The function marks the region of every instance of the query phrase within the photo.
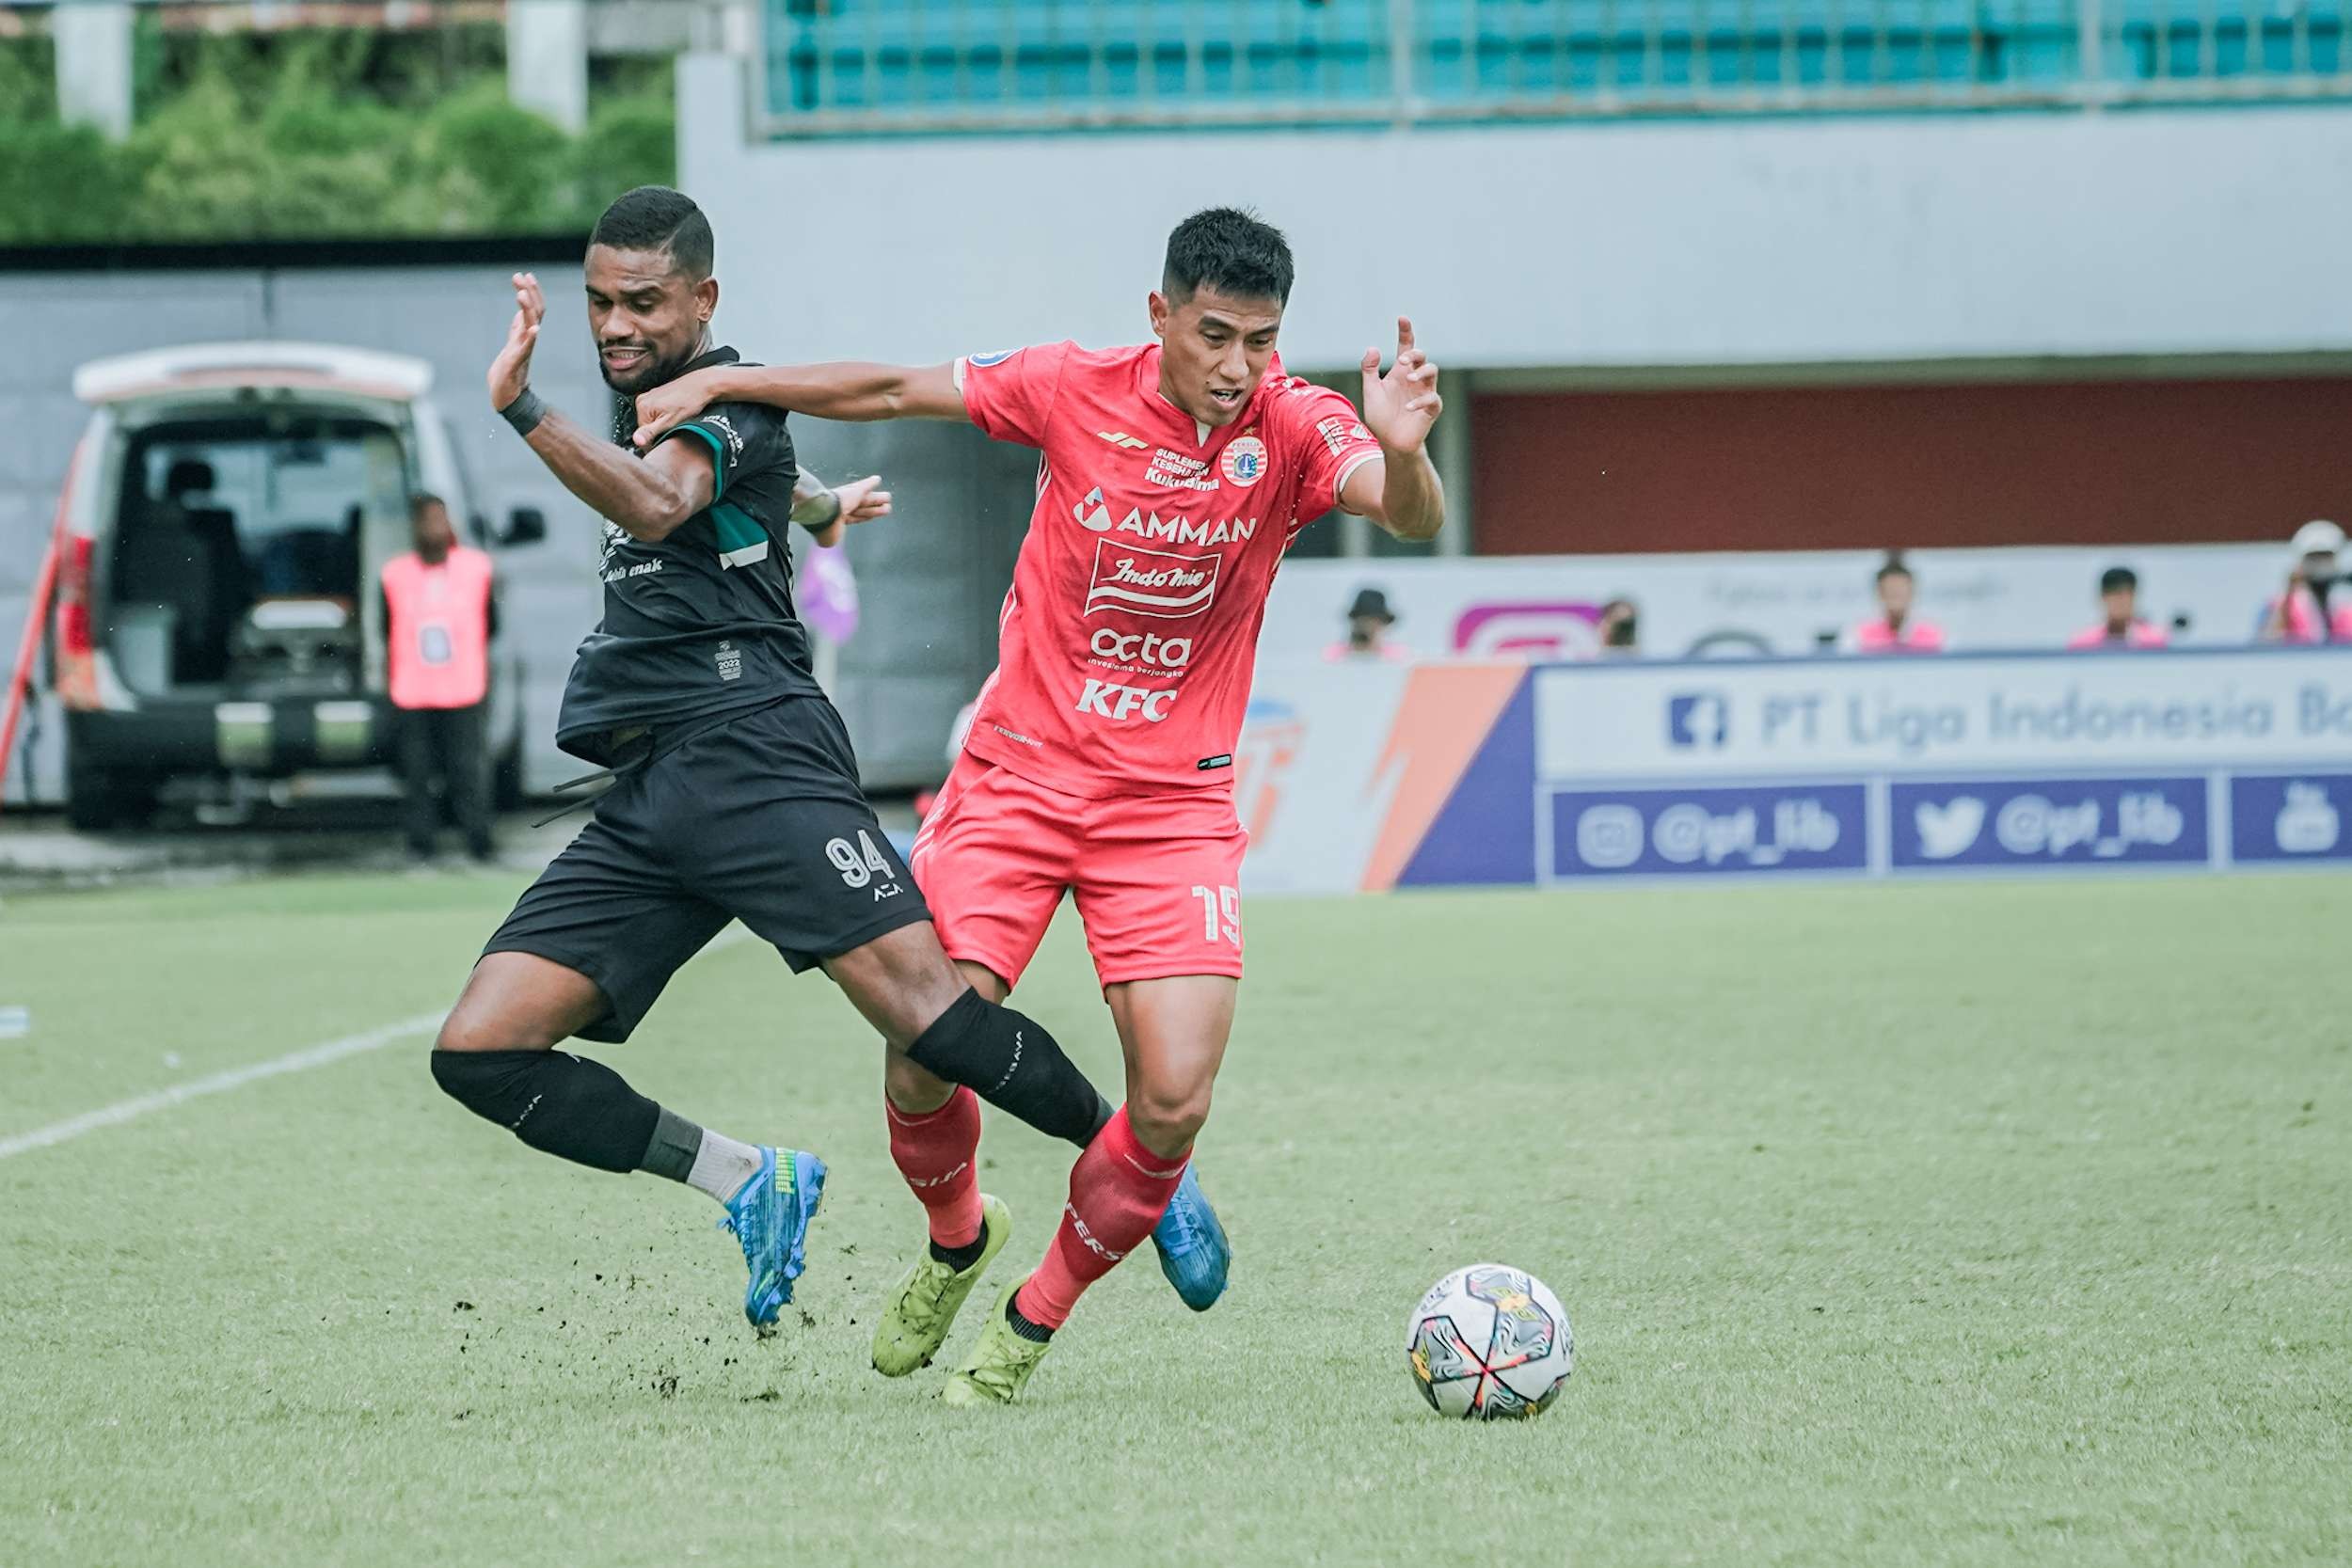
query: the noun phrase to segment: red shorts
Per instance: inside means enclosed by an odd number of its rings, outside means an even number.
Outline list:
[[[950,958],[981,963],[1009,983],[1018,983],[1067,890],[1074,895],[1101,985],[1199,974],[1241,976],[1243,953],[1238,877],[1247,842],[1230,790],[1208,789],[1106,799],[1081,798],[1051,789],[967,752],[959,759],[916,839],[910,862]]]

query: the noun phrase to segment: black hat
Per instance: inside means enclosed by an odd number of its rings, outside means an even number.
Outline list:
[[[1347,619],[1373,618],[1387,624],[1393,624],[1397,618],[1390,609],[1385,594],[1381,589],[1366,587],[1359,592],[1347,613]]]

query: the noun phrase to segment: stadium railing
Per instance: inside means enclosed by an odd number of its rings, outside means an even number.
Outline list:
[[[781,136],[1230,124],[1296,125],[1927,109],[2082,108],[2352,98],[2352,0],[765,0],[758,109],[764,134]]]

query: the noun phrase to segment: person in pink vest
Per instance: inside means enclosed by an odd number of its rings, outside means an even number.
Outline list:
[[[444,501],[421,493],[410,502],[414,548],[386,563],[381,575],[382,605],[398,763],[405,797],[405,834],[410,854],[421,863],[433,855],[442,797],[446,797],[474,861],[486,863],[493,854],[490,784],[485,735],[490,641],[497,629],[497,596],[492,562],[486,552],[458,544]]]
[[[1947,642],[1942,628],[1911,614],[1915,590],[1915,577],[1897,553],[1888,556],[1875,577],[1880,613],[1857,625],[1847,634],[1846,648],[1849,652],[1872,655],[1943,652]]]
[[[2342,529],[2332,521],[2313,520],[2301,526],[2290,546],[2296,560],[2284,592],[2268,602],[2260,633],[2262,641],[2296,644],[2352,641],[2352,589],[2346,588],[2340,575],[2340,559],[2345,537]]]
[[[1400,663],[1411,662],[1411,655],[1405,645],[1388,635],[1396,619],[1383,590],[1368,586],[1358,593],[1345,616],[1346,637],[1326,647],[1323,657],[1327,663],[1359,661]]]
[[[2117,566],[2107,569],[2100,579],[2100,595],[2103,610],[2103,620],[2075,633],[2065,644],[2070,651],[2163,648],[2169,639],[2163,628],[2137,616],[2137,575],[2128,567]]]

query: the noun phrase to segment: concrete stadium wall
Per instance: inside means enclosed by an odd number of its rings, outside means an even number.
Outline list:
[[[73,368],[94,356],[183,342],[275,337],[417,353],[437,367],[437,399],[458,431],[485,512],[495,519],[515,504],[541,504],[550,516],[548,542],[508,553],[508,603],[529,662],[530,783],[540,789],[584,770],[551,743],[558,701],[575,646],[598,615],[595,524],[487,409],[480,380],[512,313],[509,271],[532,264],[548,285],[552,318],[533,374],[540,390],[565,412],[602,427],[608,404],[589,348],[576,267],[521,257],[512,262],[376,267],[178,268],[152,270],[0,271],[0,330],[16,348],[20,370],[0,399],[0,635],[11,656],[69,455],[88,413],[70,393]],[[951,718],[993,664],[993,620],[1024,524],[1031,458],[959,428],[881,431],[810,424],[799,432],[804,462],[833,479],[882,469],[899,497],[901,520],[851,538],[866,611],[860,635],[842,655],[837,694],[874,786],[909,786],[937,782]],[[36,717],[40,798],[59,798],[62,726],[53,710]],[[746,288],[723,301],[719,325],[734,334]]]
[[[681,173],[734,254],[767,258],[768,277],[739,320],[775,354],[936,361],[962,352],[1068,336],[1095,344],[1136,340],[1170,223],[1213,202],[1253,203],[1289,230],[1301,279],[1285,329],[1285,358],[1300,370],[1346,366],[1407,311],[1440,362],[1463,368],[1720,366],[1922,361],[2003,356],[2201,356],[2352,351],[2352,309],[2341,282],[2352,231],[2352,117],[2347,107],[1599,123],[1366,132],[1119,134],[745,143],[740,63],[699,55],[680,61]]]

